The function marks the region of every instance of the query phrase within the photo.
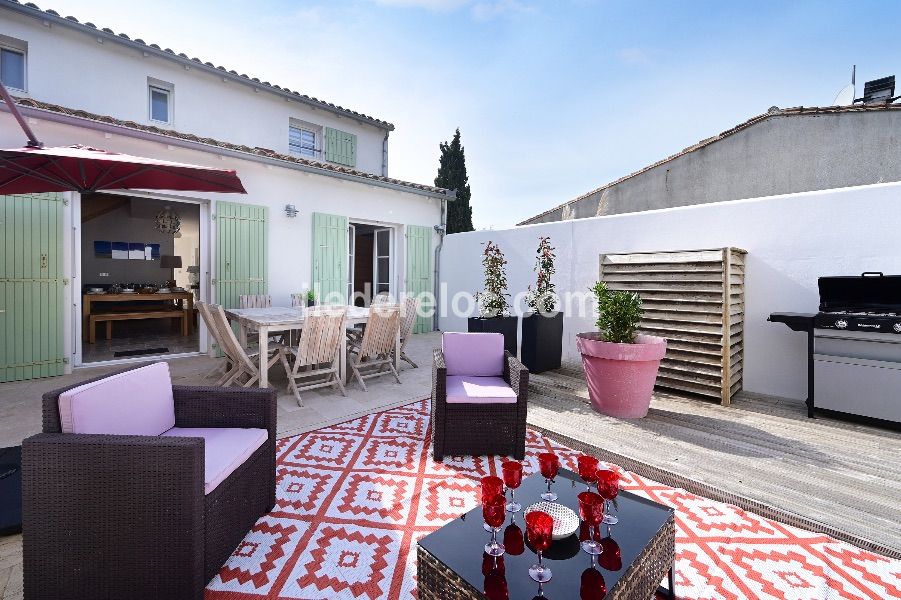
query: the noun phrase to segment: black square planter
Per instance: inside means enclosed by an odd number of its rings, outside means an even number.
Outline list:
[[[539,373],[560,368],[561,364],[563,325],[563,312],[557,312],[548,314],[528,313],[522,317],[522,335],[521,360],[531,373]]]
[[[480,317],[470,317],[468,320],[468,332],[473,333],[500,333],[504,335],[504,344],[505,350],[510,352],[513,356],[517,356],[518,338],[517,325],[518,327],[518,317],[513,316],[484,318]]]

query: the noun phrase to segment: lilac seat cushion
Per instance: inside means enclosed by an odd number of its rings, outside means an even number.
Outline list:
[[[504,338],[502,334],[496,333],[459,333],[445,332],[442,337],[442,345],[448,376],[467,375],[481,377],[499,377],[503,375],[504,351]]]
[[[174,427],[161,435],[165,437],[200,437],[205,440],[204,457],[204,493],[208,494],[212,491],[251,456],[269,438],[267,429],[243,428],[186,428]]]
[[[509,404],[518,402],[516,392],[500,377],[448,376],[446,382],[447,402],[457,404],[467,403],[474,404],[493,404],[498,403]]]
[[[159,362],[79,386],[62,393],[58,401],[62,433],[93,434],[144,435],[157,436],[175,426],[175,416],[173,394],[168,363]]]

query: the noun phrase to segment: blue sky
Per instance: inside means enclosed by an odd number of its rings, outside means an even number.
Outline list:
[[[866,80],[901,71],[901,54],[897,50],[901,20],[901,2],[840,1],[710,2],[667,1],[641,2],[498,0],[218,1],[127,3],[116,0],[40,0],[39,5],[120,31],[395,123],[390,144],[390,175],[430,184],[437,170],[438,146],[460,126],[467,155],[476,228],[505,227],[640,168],[773,107],[830,105],[839,89],[849,82],[851,65],[858,64],[858,93]]]

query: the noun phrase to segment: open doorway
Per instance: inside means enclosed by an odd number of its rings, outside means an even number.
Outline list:
[[[393,284],[394,279],[393,238],[393,228],[359,223],[349,223],[349,287],[353,304],[357,306],[368,306],[375,295],[382,294],[396,295]]]
[[[199,351],[199,339],[194,305],[200,290],[200,205],[190,203],[114,194],[93,193],[81,196],[81,232],[82,364]]]

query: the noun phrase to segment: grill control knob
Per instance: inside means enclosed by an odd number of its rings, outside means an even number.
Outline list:
[[[893,328],[893,330],[897,333],[901,333],[901,322],[897,323],[894,323]]]
[[[835,322],[835,324],[836,328],[840,329],[844,329],[848,327],[848,321],[844,319],[840,319]]]

